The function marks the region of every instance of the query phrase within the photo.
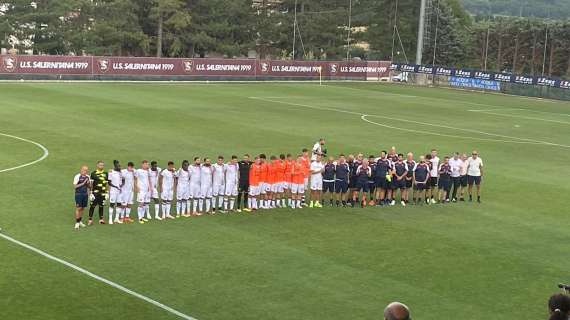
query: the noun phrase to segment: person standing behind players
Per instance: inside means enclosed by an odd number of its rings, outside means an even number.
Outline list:
[[[219,155],[216,163],[212,166],[214,174],[213,173],[212,208],[215,214],[216,210],[223,211],[223,204],[225,192],[225,175],[226,165],[224,162],[224,157]]]
[[[335,166],[335,182],[336,204],[338,208],[342,202],[342,207],[346,207],[347,203],[347,193],[349,189],[350,181],[349,182],[351,171],[349,164],[346,161],[345,155],[340,153],[338,162]]]
[[[416,194],[416,204],[422,203],[422,198],[423,196],[429,205],[428,196],[426,192],[427,186],[430,175],[429,173],[430,171],[429,165],[426,162],[424,156],[420,156],[419,163],[417,163],[414,169],[413,177],[415,186]]]
[[[176,197],[177,201],[176,206],[176,218],[183,216],[187,216],[187,212],[191,210],[189,201],[190,195],[190,181],[189,160],[183,160],[180,169],[176,171],[174,175],[176,184]]]
[[[324,149],[323,148],[325,144],[325,140],[324,138],[320,138],[314,145],[312,149],[311,160],[311,161],[315,161],[316,160],[318,155],[320,155],[322,160],[323,155],[324,156],[326,156],[326,150]]]
[[[360,192],[360,203],[362,208],[366,206],[367,203],[366,198],[366,193],[368,193],[369,184],[368,181],[372,174],[371,168],[369,166],[367,159],[363,159],[361,165],[357,168],[356,173],[356,192],[353,193],[353,198],[352,207],[354,207],[357,200],[358,192]]]
[[[199,211],[203,210],[202,212],[209,214],[211,213],[210,209],[210,205],[213,204],[212,199],[213,172],[213,169],[211,164],[211,160],[208,158],[204,158],[204,162],[201,169],[201,178],[200,176],[201,184],[201,190],[200,192],[201,196],[199,206]],[[206,203],[204,208],[202,204],[203,200]]]
[[[229,210],[230,212],[235,210],[235,204],[236,196],[238,196],[238,187],[240,179],[240,172],[237,155],[232,155],[230,162],[227,163],[225,169],[225,175],[224,179],[225,185],[225,195],[223,205],[223,211],[226,212]],[[229,201],[229,207],[227,206]]]
[[[330,156],[327,161],[324,165],[322,177],[323,179],[323,199],[321,203],[324,204],[325,200],[324,198],[327,194],[329,197],[329,202],[330,206],[334,206],[335,184],[335,171],[336,167],[334,163],[334,157]]]
[[[89,211],[89,218],[88,225],[92,225],[93,221],[94,210],[98,205],[99,221],[100,224],[105,224],[103,215],[104,209],[104,204],[106,199],[107,193],[108,173],[104,169],[104,161],[98,161],[96,165],[96,170],[91,173],[90,179],[92,184],[90,189],[91,193],[90,197],[91,203]]]
[[[161,170],[157,165],[157,161],[151,161],[149,173],[151,189],[151,198],[154,204],[155,219],[162,220],[160,210],[160,196],[158,191],[159,187],[158,181]],[[151,218],[149,211],[147,214],[147,219]]]
[[[242,159],[242,160],[238,162],[239,172],[239,180],[237,202],[237,212],[241,212],[242,204],[242,198],[243,200],[243,208],[248,208],[247,203],[248,205],[249,199],[249,191],[250,181],[249,183],[250,169],[252,164],[249,154],[245,154]]]
[[[407,164],[403,160],[403,154],[398,154],[398,159],[393,165],[394,179],[393,183],[394,187],[393,196],[395,199],[395,193],[400,189],[400,198],[402,206],[406,206],[407,202],[406,185],[406,177],[408,173],[408,168]]]
[[[467,175],[468,185],[469,201],[472,201],[472,187],[474,183],[476,185],[477,193],[477,202],[481,203],[480,194],[480,187],[483,174],[483,163],[482,159],[478,155],[478,151],[474,150],[471,157],[467,160]]]
[[[192,215],[197,216],[199,215],[199,211],[203,204],[203,199],[201,193],[201,162],[199,157],[194,157],[194,163],[189,167],[190,177],[189,199],[193,199],[189,202],[188,211],[192,210]],[[192,201],[192,208],[190,208],[190,204]],[[191,215],[186,215],[187,218]]]
[[[121,212],[121,190],[123,183],[123,179],[121,173],[121,169],[120,164],[118,160],[113,161],[114,168],[108,174],[109,196],[109,224],[117,223],[121,224],[122,222],[120,218]]]
[[[174,162],[169,161],[166,168],[160,172],[158,184],[161,190],[162,210],[162,218],[165,219],[175,219],[171,214],[171,203],[173,200],[173,196],[175,184],[175,173]]]
[[[407,167],[406,183],[405,198],[406,204],[409,203],[410,192],[412,193],[413,201],[414,205],[416,201],[415,194],[413,188],[413,177],[414,169],[416,165],[416,163],[413,159],[413,153],[409,152],[407,156],[405,163]]]
[[[441,203],[449,202],[449,198],[448,196],[450,191],[451,185],[451,180],[452,168],[449,162],[449,157],[445,155],[444,159],[444,163],[440,165],[438,172],[439,174],[438,186],[439,190],[439,195],[438,202]]]
[[[90,186],[90,179],[88,175],[88,167],[84,165],[80,167],[80,172],[75,176],[73,180],[75,199],[75,224],[74,229],[77,230],[81,227],[85,227],[81,220],[84,209],[88,206],[88,194]]]
[[[436,201],[434,198],[437,195],[438,191],[438,177],[440,160],[438,156],[437,155],[437,150],[432,148],[431,153],[431,159],[429,159],[429,160],[431,164],[429,184],[430,192],[431,203],[435,205]]]
[[[451,180],[453,189],[451,197],[451,202],[456,202],[457,200],[457,193],[460,187],[460,175],[462,160],[461,162],[460,156],[458,152],[455,152],[453,158],[449,160],[449,164],[451,168]],[[447,199],[450,199],[449,195],[448,193]]]
[[[144,224],[144,223],[149,221],[145,216],[145,212],[149,219],[150,217],[149,210],[150,199],[152,190],[150,184],[150,178],[148,160],[143,160],[140,168],[135,171],[135,178],[134,182],[137,195],[138,211],[138,220],[140,224]]]
[[[120,194],[122,208],[121,217],[125,223],[134,222],[130,217],[131,207],[133,205],[134,195],[134,162],[128,162],[126,169],[121,170],[121,175],[123,179],[123,185],[121,189],[121,196]]]
[[[321,161],[322,157],[321,155],[317,155],[315,160],[311,162],[310,169],[311,176],[310,177],[310,182],[311,196],[310,203],[309,207],[314,208],[312,207],[320,208],[322,207],[321,202],[321,197],[323,186],[323,178],[324,166]]]
[[[249,185],[248,204],[247,208],[244,208],[244,211],[251,212],[258,209],[258,198],[260,194],[261,183],[260,181],[262,168],[261,163],[259,156],[257,156],[254,162],[251,166],[249,172]]]

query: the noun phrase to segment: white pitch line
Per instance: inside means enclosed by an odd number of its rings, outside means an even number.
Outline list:
[[[471,112],[475,112],[485,114],[493,115],[505,117],[516,118],[530,120],[549,122],[563,124],[570,124],[570,122],[557,120],[547,119],[534,117],[530,117],[521,115],[505,114],[490,111],[482,110],[467,110]],[[510,110],[526,110],[524,109],[501,109],[497,111]]]
[[[570,146],[552,143],[550,142],[530,139],[503,135],[468,129],[460,128],[417,121],[405,119],[390,117],[375,115],[364,114],[359,112],[350,111],[326,107],[321,107],[304,104],[268,99],[261,97],[248,97],[251,99],[275,103],[284,104],[302,107],[319,110],[325,110],[357,115],[364,121],[373,124],[403,131],[428,134],[456,138],[506,143],[531,144],[557,146],[559,147],[570,148]],[[375,117],[384,118],[389,120],[405,122],[417,124],[467,132],[509,139],[520,140],[518,141],[485,138],[481,138],[446,134],[426,131],[402,128],[383,124],[368,120],[366,117]]]
[[[519,110],[524,110],[526,109],[518,108],[495,108],[493,109],[471,109],[467,111],[472,112],[478,112],[495,111],[502,111]]]
[[[16,170],[25,167],[30,166],[39,162],[43,160],[48,157],[49,153],[48,149],[44,146],[37,142],[16,136],[8,134],[2,133],[0,133],[0,136],[3,136],[30,143],[35,145],[40,148],[43,152],[42,156],[34,161],[17,166],[10,168],[4,169],[0,169],[0,173]]]
[[[32,251],[53,261],[57,262],[77,271],[126,293],[149,303],[173,314],[181,318],[188,320],[198,320],[194,318],[178,311],[157,301],[145,296],[107,279],[97,275],[89,271],[71,263],[56,257],[32,246],[22,242],[4,234],[0,233],[0,237],[1,237],[13,243]]]
[[[197,320],[197,319],[185,314],[159,302],[125,287],[93,273],[78,266],[49,254],[39,249],[11,237],[2,233],[2,229],[0,227],[0,237],[22,247],[32,251],[53,261],[57,262],[97,280],[151,304],[186,320]],[[38,159],[28,163],[14,167],[0,170],[0,173],[11,171],[30,166],[39,162],[48,157],[49,153],[48,149],[41,144],[31,140],[8,134],[0,133],[0,136],[3,136],[30,143],[36,145],[43,151],[43,155]]]

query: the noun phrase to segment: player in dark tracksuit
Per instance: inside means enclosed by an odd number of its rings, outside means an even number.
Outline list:
[[[358,192],[360,192],[360,199],[361,207],[366,206],[366,194],[369,190],[369,179],[372,174],[370,167],[368,165],[368,160],[364,159],[361,165],[357,168],[355,176],[356,182],[356,192],[353,193],[353,199],[352,206],[353,208],[358,200],[357,197]]]
[[[414,177],[415,190],[417,191],[416,196],[416,204],[422,203],[422,194],[425,199],[426,203],[430,204],[429,203],[429,199],[427,193],[426,195],[426,190],[429,188],[427,184],[430,176],[429,173],[430,170],[429,165],[426,161],[425,157],[421,155],[419,163],[417,163],[415,168],[413,177]]]
[[[334,158],[333,157],[329,157],[327,162],[325,163],[322,175],[323,177],[323,198],[322,203],[324,206],[324,197],[328,194],[330,198],[329,199],[330,206],[333,206],[334,200],[333,201],[335,190],[335,173],[336,167],[333,162]]]
[[[350,172],[349,177],[349,185],[350,197],[348,197],[348,202],[352,203],[353,196],[356,191],[356,171],[358,167],[361,163],[351,155],[349,155],[349,158],[347,162],[348,163]]]
[[[438,189],[439,187],[439,197],[438,202],[441,203],[449,202],[449,197],[448,197],[451,187],[451,177],[452,169],[449,163],[449,158],[447,155],[444,159],[444,163],[440,165],[439,172]]]
[[[376,162],[374,161],[375,157],[371,154],[368,159],[369,166],[371,170],[372,173],[370,177],[368,182],[369,184],[369,203],[370,205],[374,205],[375,197],[375,189],[376,191],[375,183],[375,179],[374,174],[376,166]]]
[[[336,201],[337,208],[342,203],[343,207],[347,206],[346,199],[346,193],[348,192],[349,188],[350,169],[350,165],[345,161],[345,157],[341,154],[339,158],[338,162],[335,167],[335,192],[337,196]]]
[[[408,153],[405,163],[407,167],[406,186],[406,203],[409,203],[409,200],[410,192],[412,192],[413,200],[412,204],[413,202],[415,205],[415,195],[413,192],[413,174],[416,163],[413,159],[413,155],[412,153]]]
[[[242,208],[242,198],[243,200],[243,209],[247,208],[247,202],[249,191],[249,174],[252,163],[250,160],[250,156],[246,154],[241,161],[238,162],[239,174],[239,179],[238,192],[237,203],[236,207],[238,212],[240,212]]]
[[[389,199],[388,194],[390,190],[390,182],[385,179],[391,168],[390,160],[386,156],[386,152],[382,150],[380,159],[377,160],[374,174],[376,186],[376,200],[377,206],[381,206],[389,203]]]
[[[393,184],[395,188],[393,192],[393,197],[395,197],[396,190],[400,190],[400,198],[402,206],[406,206],[407,200],[405,192],[406,188],[406,177],[408,173],[407,166],[403,160],[403,154],[399,154],[398,159],[393,165],[393,169],[394,175],[393,180]]]

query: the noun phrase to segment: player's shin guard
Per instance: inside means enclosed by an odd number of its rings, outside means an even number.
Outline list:
[[[152,218],[150,214],[150,207],[149,203],[145,203],[144,208],[146,216],[146,218],[150,220]]]
[[[154,205],[155,211],[155,218],[159,218],[161,215],[160,210],[160,206],[157,201]]]
[[[215,204],[215,201],[211,198],[206,198],[205,200],[206,204],[205,202],[206,207],[205,212],[209,212],[212,204],[216,205]],[[214,208],[215,210],[215,207]]]
[[[114,205],[110,205],[109,208],[109,224],[112,224],[113,222],[114,211],[115,207]]]
[[[188,214],[192,213],[191,212],[191,200],[186,200],[185,203],[185,210],[183,210],[183,213]]]
[[[233,210],[235,207],[235,199],[236,198],[232,197],[231,196],[229,206],[229,210]]]

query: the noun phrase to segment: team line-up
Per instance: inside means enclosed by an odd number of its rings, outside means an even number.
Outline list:
[[[378,157],[372,156],[365,158],[362,154],[333,157],[326,157],[323,138],[314,145],[311,156],[306,148],[294,159],[291,154],[268,157],[260,153],[252,162],[247,154],[239,161],[235,155],[226,163],[221,155],[213,165],[209,158],[195,158],[192,164],[185,159],[178,170],[170,160],[165,169],[159,168],[156,161],[143,160],[137,170],[131,161],[124,170],[116,159],[113,163],[114,169],[106,172],[103,161],[98,161],[96,170],[89,175],[87,166],[83,166],[74,179],[76,209],[75,214],[75,229],[83,227],[82,214],[90,201],[88,224],[92,224],[95,207],[99,209],[99,224],[106,224],[103,214],[105,201],[109,201],[108,224],[131,222],[130,214],[136,193],[138,222],[143,224],[152,219],[150,208],[151,200],[154,205],[154,218],[158,220],[197,216],[207,213],[241,211],[251,212],[260,209],[285,208],[298,209],[304,206],[320,208],[327,202],[332,206],[395,205],[398,192],[401,205],[414,204],[431,204],[464,201],[463,195],[466,188],[472,202],[472,186],[476,185],[477,201],[480,202],[480,188],[483,171],[483,161],[474,150],[470,158],[457,152],[440,160],[435,149],[415,161],[412,152],[405,155],[396,153],[396,148],[392,147],[388,152],[382,151]],[[305,190],[309,191],[309,202],[305,204]],[[176,206],[174,217],[171,206],[174,201]]]

